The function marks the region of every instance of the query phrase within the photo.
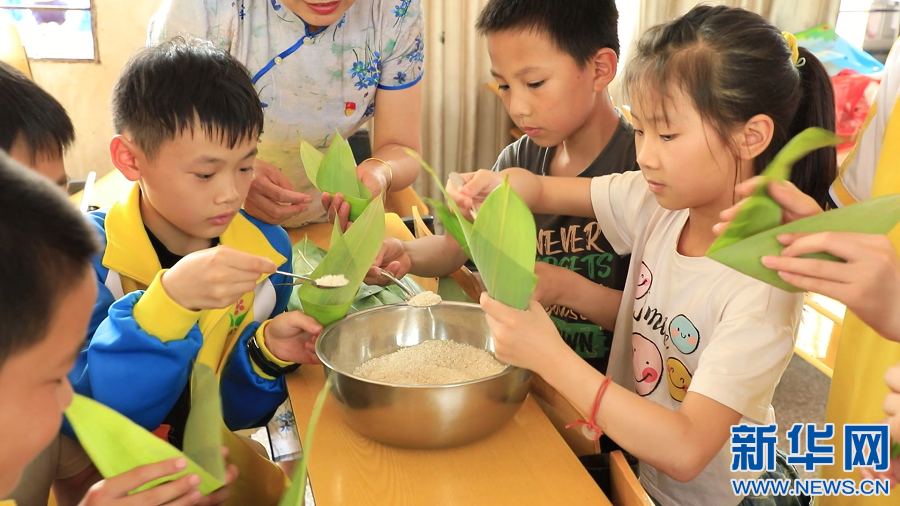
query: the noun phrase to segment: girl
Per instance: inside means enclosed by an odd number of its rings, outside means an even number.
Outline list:
[[[481,301],[494,335],[497,355],[501,360],[535,371],[590,417],[584,423],[595,432],[602,431],[641,461],[641,480],[650,495],[661,505],[697,505],[776,504],[765,498],[736,496],[729,479],[761,477],[762,469],[733,472],[729,438],[733,424],[773,424],[772,394],[791,356],[802,305],[802,295],[785,292],[755,280],[704,257],[715,237],[712,229],[721,212],[735,203],[734,185],[759,173],[792,136],[812,125],[834,130],[833,92],[824,66],[811,54],[755,13],[722,6],[697,6],[683,17],[650,30],[641,38],[623,79],[631,98],[640,173],[609,175],[592,179],[539,177],[518,168],[497,174],[479,170],[460,191],[451,190],[461,209],[469,209],[506,177],[535,213],[595,216],[617,254],[632,254],[625,294],[615,317],[615,336],[608,373],[616,382],[586,365],[558,337],[546,313],[535,302],[523,313],[484,296]],[[808,156],[793,168],[792,182],[822,203],[836,171],[834,149],[825,149]],[[782,457],[769,455],[766,476],[796,475]],[[777,504],[801,504],[797,498],[784,497]]]

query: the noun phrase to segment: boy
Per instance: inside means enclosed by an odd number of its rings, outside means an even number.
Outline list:
[[[636,169],[633,129],[612,104],[606,87],[616,75],[618,50],[617,11],[613,0],[576,0],[565,2],[548,2],[540,0],[490,0],[481,13],[476,26],[487,38],[492,74],[498,82],[507,112],[526,135],[502,151],[492,170],[521,167],[540,175],[591,177]],[[597,370],[605,373],[612,336],[612,326],[598,318],[596,308],[605,303],[617,305],[626,279],[629,258],[617,256],[602,234],[595,219],[536,214],[538,263],[535,268],[540,280],[535,296],[547,309],[566,343]],[[433,236],[405,243],[387,239],[376,263],[400,275],[410,272],[425,277],[443,276],[456,270],[467,260],[456,242],[449,236]],[[365,282],[384,283],[383,278],[373,270]]]
[[[63,189],[67,187],[67,178],[63,163],[63,152],[74,142],[74,129],[71,121],[62,105],[30,79],[10,65],[0,62],[0,110],[4,119],[0,124],[0,148],[6,152],[15,160],[47,177]]]
[[[21,472],[21,478],[12,493],[0,492],[0,496],[10,499],[19,506],[42,506],[46,504],[52,486],[55,499],[60,506],[79,504],[98,506],[114,504],[128,492],[147,482],[170,475],[177,471],[173,461],[166,461],[137,469],[108,480],[103,480],[81,447],[75,441],[61,434],[57,435]],[[65,109],[53,97],[16,69],[0,61],[0,116],[8,119],[0,127],[0,147],[8,149],[13,160],[43,175],[50,181],[64,188],[66,184],[63,156],[65,149],[74,141],[74,129]],[[147,504],[161,504],[177,497],[182,501],[190,501],[195,488],[187,478],[172,484],[162,485],[152,492],[145,493],[142,500],[156,493],[158,500]],[[76,214],[82,222],[80,228],[93,234],[69,202],[60,213],[52,204],[49,216]],[[25,190],[12,183],[10,189]],[[39,202],[44,200],[38,195],[31,195]],[[215,496],[227,495],[227,491],[220,491]],[[216,497],[208,496],[205,500],[214,501]],[[14,199],[11,207],[18,207]]]
[[[90,266],[90,257],[98,249],[90,227],[68,200],[51,183],[0,153],[0,212],[15,219],[0,220],[0,277],[4,280],[0,289],[0,430],[5,435],[0,446],[0,497],[7,497],[16,486],[25,467],[57,437],[63,412],[71,401],[72,392],[67,375],[83,342],[97,290]],[[164,461],[103,482],[85,498],[85,505],[106,504],[145,482],[173,474],[180,469],[175,461]],[[143,501],[153,493],[158,500],[140,504],[195,504],[200,495],[188,476],[130,498]],[[42,504],[46,504],[49,490],[45,490]],[[5,506],[16,502],[0,500]]]
[[[177,38],[154,48],[142,50],[128,62],[113,91],[112,109],[116,135],[109,146],[113,164],[128,179],[136,183],[131,191],[108,209],[88,214],[100,238],[103,253],[92,258],[99,292],[84,347],[70,376],[76,391],[112,407],[149,430],[155,430],[180,448],[190,403],[190,375],[194,361],[211,366],[220,376],[225,442],[241,474],[231,488],[233,504],[272,504],[278,501],[286,480],[281,470],[258,455],[231,431],[264,425],[287,396],[283,375],[303,363],[315,362],[312,340],[322,329],[315,320],[299,312],[284,313],[291,289],[290,280],[274,271],[290,271],[291,244],[283,229],[249,218],[241,209],[253,177],[252,168],[263,120],[262,107],[246,69],[232,57],[208,43]]]

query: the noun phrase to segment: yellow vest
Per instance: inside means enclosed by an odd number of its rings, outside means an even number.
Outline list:
[[[886,371],[900,361],[900,344],[883,338],[865,324],[855,315],[848,311],[842,325],[840,342],[836,358],[825,422],[835,424],[835,465],[822,468],[821,477],[828,479],[860,479],[858,472],[847,473],[843,472],[843,425],[851,423],[879,423],[887,417],[881,406],[888,392],[883,377]],[[876,168],[870,198],[900,193],[900,110],[895,104],[884,131],[883,141]],[[816,506],[895,506],[900,503],[900,492],[895,488],[893,495],[876,497],[852,496],[825,496],[816,498]],[[896,250],[900,252],[900,226],[888,235]],[[848,192],[838,193],[847,199]]]

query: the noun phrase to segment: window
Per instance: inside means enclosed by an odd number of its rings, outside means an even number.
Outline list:
[[[96,44],[91,0],[0,0],[0,23],[11,23],[17,28],[29,59],[79,61],[97,61]]]
[[[835,31],[851,45],[861,48],[883,63],[893,42],[897,38],[900,27],[900,0],[841,0]]]

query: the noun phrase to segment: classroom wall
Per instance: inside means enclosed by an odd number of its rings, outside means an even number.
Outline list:
[[[66,168],[71,179],[83,179],[91,169],[101,176],[112,170],[108,148],[113,132],[110,115],[109,102],[113,86],[121,69],[133,52],[145,43],[147,23],[160,4],[160,0],[94,0],[96,38],[98,43],[99,63],[44,62],[32,59],[31,68],[34,79],[64,105],[73,121],[76,134],[76,142],[66,155]]]

